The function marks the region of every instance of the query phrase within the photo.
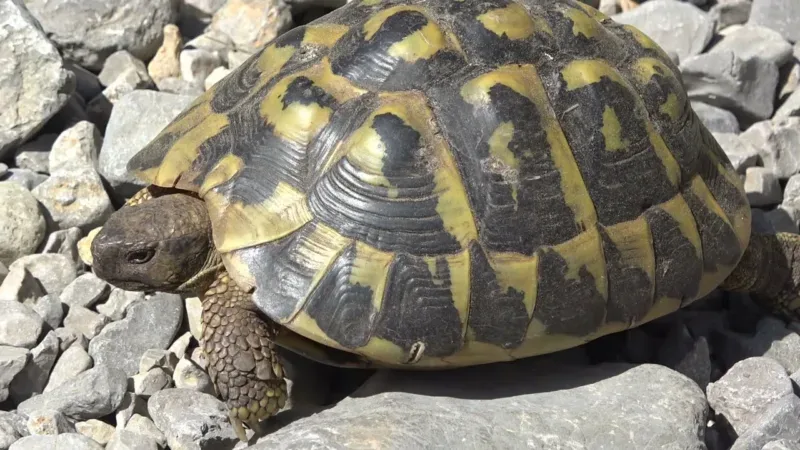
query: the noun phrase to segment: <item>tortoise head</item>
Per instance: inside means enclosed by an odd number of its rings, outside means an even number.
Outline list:
[[[153,198],[135,206],[125,206],[113,214],[92,241],[91,250],[95,275],[113,285],[126,290],[200,294],[213,280],[216,270],[220,266],[219,257],[213,246],[211,222],[204,202],[196,197],[180,193]]]

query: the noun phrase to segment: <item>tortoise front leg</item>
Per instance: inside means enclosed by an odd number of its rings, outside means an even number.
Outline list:
[[[276,414],[286,403],[288,394],[283,369],[272,340],[277,331],[274,325],[266,322],[260,318],[249,294],[244,292],[231,280],[226,271],[222,270],[202,298],[202,347],[208,359],[208,372],[222,400],[227,402],[231,421],[239,439],[247,441],[242,423],[257,431],[259,421]]]

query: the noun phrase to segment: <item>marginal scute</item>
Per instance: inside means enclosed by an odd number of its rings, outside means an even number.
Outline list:
[[[602,26],[584,10],[575,8],[570,8],[563,11],[563,14],[573,22],[573,34],[576,36],[582,35],[590,39],[603,32]]]

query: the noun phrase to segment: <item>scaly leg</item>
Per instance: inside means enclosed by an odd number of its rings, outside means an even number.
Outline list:
[[[249,294],[242,291],[223,269],[202,298],[202,320],[203,328],[201,345],[208,359],[209,374],[221,398],[230,407],[230,418],[238,437],[246,442],[243,423],[258,431],[258,422],[275,414],[286,404],[288,394],[283,369],[272,340],[277,331],[274,325],[266,322],[260,318]]]
[[[792,233],[765,234],[753,233],[748,247],[736,268],[720,287],[725,290],[750,293],[754,300],[768,311],[787,320],[800,320],[800,235]]]

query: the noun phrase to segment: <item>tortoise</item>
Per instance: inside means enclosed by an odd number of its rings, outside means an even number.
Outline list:
[[[684,307],[718,288],[751,293],[767,310],[787,319],[798,318],[800,239],[796,234],[751,233],[751,212],[740,176],[690,106],[677,66],[655,42],[632,26],[619,24],[590,6],[571,0],[355,0],[315,21],[280,35],[195,101],[128,162],[128,168],[147,185],[109,219],[90,244],[96,275],[123,289],[171,292],[202,297],[202,347],[209,360],[208,371],[240,437],[285,406],[287,391],[278,346],[332,365],[432,370],[508,361],[562,350],[639,325]]]

